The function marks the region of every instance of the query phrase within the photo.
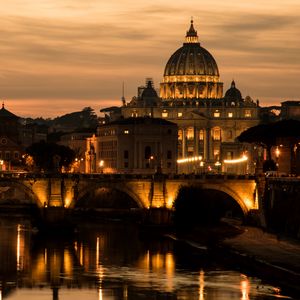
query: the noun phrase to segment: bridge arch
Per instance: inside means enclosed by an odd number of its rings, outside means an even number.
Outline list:
[[[206,183],[201,185],[201,189],[206,190],[214,190],[222,192],[230,196],[240,207],[244,215],[248,215],[246,214],[250,211],[249,210],[243,199],[239,196],[239,194],[229,187],[223,184],[216,184],[210,183]]]
[[[239,194],[239,193],[234,190],[229,186],[225,184],[213,183],[206,182],[203,182],[199,183],[182,183],[182,184],[178,186],[177,194],[174,200],[175,202],[181,187],[187,187],[196,188],[204,190],[213,190],[217,191],[222,192],[229,196],[238,204],[242,211],[245,217],[248,214],[249,210],[247,204],[244,200]]]
[[[73,199],[73,200],[70,205],[70,209],[75,207],[77,202],[79,201],[86,195],[92,191],[95,191],[101,188],[106,188],[118,191],[119,192],[124,193],[127,195],[137,204],[138,208],[144,209],[146,207],[145,206],[141,198],[133,191],[127,186],[123,183],[109,182],[95,182],[97,183],[90,184],[79,190],[76,199]]]
[[[9,191],[12,188],[14,188],[22,192],[24,192],[24,194],[28,196],[29,203],[31,204],[35,204],[38,206],[40,206],[40,202],[38,198],[31,188],[23,182],[20,181],[12,178],[8,179],[0,179],[0,193],[4,193],[4,197],[5,197],[5,193]],[[28,202],[27,199],[15,199],[18,200],[23,201],[23,203]],[[0,201],[1,203],[1,199]]]

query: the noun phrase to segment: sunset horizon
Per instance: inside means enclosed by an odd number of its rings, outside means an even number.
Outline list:
[[[182,44],[192,16],[201,46],[208,50],[215,58],[220,71],[220,81],[224,83],[224,93],[230,86],[231,80],[235,80],[237,88],[241,90],[243,97],[249,96],[254,100],[259,100],[261,106],[280,105],[280,101],[299,100],[300,91],[298,80],[300,73],[300,41],[294,37],[300,35],[299,22],[300,5],[294,0],[290,0],[283,4],[279,1],[273,1],[272,7],[265,1],[254,1],[247,3],[214,1],[201,10],[197,1],[191,0],[184,2],[158,1],[150,5],[134,1],[113,1],[105,4],[87,0],[84,4],[77,0],[67,0],[63,4],[56,0],[33,4],[26,0],[15,0],[5,5],[0,18],[1,29],[0,36],[3,41],[1,52],[2,61],[0,71],[0,99],[4,102],[7,109],[22,117],[54,117],[91,106],[99,116],[99,110],[105,107],[121,105],[122,83],[125,83],[125,97],[127,101],[137,94],[137,87],[145,84],[145,78],[152,77],[157,90],[163,79],[164,68],[169,58]]]

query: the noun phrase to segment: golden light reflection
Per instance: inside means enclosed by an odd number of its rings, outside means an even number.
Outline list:
[[[47,261],[48,257],[47,253],[47,249],[45,247],[44,254],[44,261],[45,267],[47,265]]]
[[[174,257],[172,253],[167,253],[165,258],[165,262],[167,281],[167,291],[171,292],[174,288],[174,280],[175,266]]]
[[[46,276],[47,256],[47,250],[46,248],[44,254],[42,253],[38,254],[37,258],[36,259],[36,264],[32,269],[32,278],[35,278],[36,281],[38,281],[42,282],[46,280]]]
[[[126,285],[124,285],[123,290],[123,300],[127,300],[128,298],[128,286]]]
[[[200,271],[199,280],[199,300],[204,300],[204,271],[202,270]]]
[[[64,252],[64,270],[65,274],[69,276],[72,275],[73,272],[71,271],[73,270],[72,266],[73,266],[71,253],[70,252],[68,249],[65,249]]]
[[[98,300],[103,300],[103,291],[101,286],[98,290]]]
[[[17,270],[19,271],[23,270],[24,266],[24,245],[24,232],[22,229],[20,224],[18,224],[17,227],[17,247],[16,251],[17,261]]]
[[[83,266],[83,245],[81,242],[80,246],[79,261],[80,265]]]
[[[100,244],[100,239],[101,238],[97,237],[96,246],[96,270],[98,270],[98,267],[100,263],[99,258],[100,260],[100,252],[99,254],[100,250],[100,247],[99,242]]]
[[[248,279],[244,277],[241,282],[240,286],[241,294],[242,294],[241,296],[241,300],[249,300],[249,295],[250,285]]]

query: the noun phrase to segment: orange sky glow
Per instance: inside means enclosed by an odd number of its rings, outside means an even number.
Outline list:
[[[153,78],[156,89],[162,80],[165,65],[172,53],[181,46],[192,15],[201,45],[216,58],[225,91],[233,78],[244,97],[249,95],[255,100],[259,98],[261,105],[279,104],[284,100],[300,100],[300,0],[248,0],[212,1],[194,0],[158,0],[150,1],[124,0],[45,0],[41,1],[23,0],[11,0],[2,5],[0,13],[0,99],[4,100],[7,109],[20,116],[45,117],[54,117],[90,106],[99,114],[100,109],[109,106],[121,104],[122,81],[125,81],[125,96],[127,101],[136,95],[137,86],[144,84],[146,76]]]

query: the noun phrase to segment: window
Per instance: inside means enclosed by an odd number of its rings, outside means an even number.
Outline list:
[[[189,127],[187,130],[187,139],[189,140],[193,140],[194,138],[194,128],[193,127]]]
[[[199,133],[199,140],[203,141],[204,139],[204,130],[200,130]]]
[[[220,116],[220,111],[218,110],[217,109],[214,113],[214,117],[217,118],[221,117]]]
[[[145,159],[150,159],[151,155],[151,147],[150,146],[146,146],[145,148],[144,155]]]
[[[162,115],[163,118],[167,118],[168,116],[168,112],[165,110],[163,110]]]
[[[172,167],[172,165],[169,161],[167,164],[167,168],[171,169],[170,168]]]
[[[233,113],[231,112],[229,112],[228,115],[229,118],[232,118],[233,117]]]
[[[218,149],[214,149],[213,154],[214,152],[214,158],[215,160],[219,160],[220,152],[220,150]]]
[[[19,158],[19,152],[14,152],[14,158],[17,159]]]
[[[172,152],[173,151],[169,150],[167,152],[167,159],[172,159]]]
[[[214,128],[213,131],[213,140],[218,141],[222,140],[221,139],[221,129],[219,128]]]
[[[124,134],[129,134],[129,130],[125,129],[127,130],[124,130]]]
[[[228,139],[232,139],[232,130],[229,130],[227,133],[227,135]]]
[[[138,113],[135,111],[134,110],[131,114],[131,117],[138,117]]]
[[[252,110],[245,110],[245,117],[251,117],[252,116],[251,111]]]
[[[10,152],[6,151],[5,154],[5,159],[10,159]]]
[[[124,159],[128,159],[129,158],[129,154],[128,150],[124,150]]]
[[[178,112],[177,116],[180,117],[182,117],[183,113],[182,115],[182,112]]]
[[[183,133],[181,129],[179,130],[178,131],[178,140],[182,140],[182,133]]]
[[[229,160],[233,159],[233,152],[232,151],[228,151],[226,156],[227,156],[228,161]]]
[[[128,162],[124,162],[124,168],[128,168]]]

